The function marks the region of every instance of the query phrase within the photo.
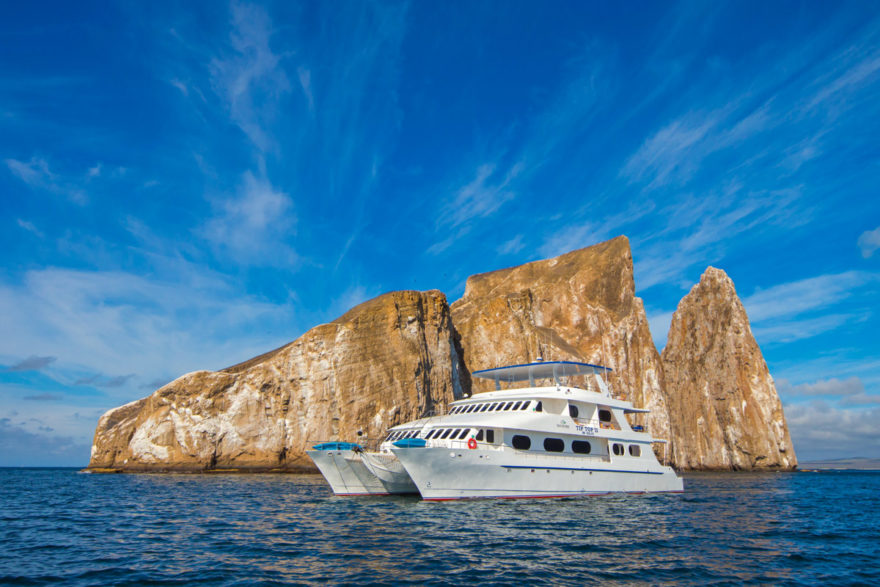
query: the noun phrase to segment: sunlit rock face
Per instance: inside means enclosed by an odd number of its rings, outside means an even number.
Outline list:
[[[530,362],[541,356],[545,360],[573,360],[605,365],[613,369],[609,381],[615,394],[651,411],[647,418],[648,429],[655,437],[669,439],[669,415],[664,392],[662,363],[652,339],[642,301],[635,296],[632,258],[628,239],[621,237],[550,259],[469,277],[463,298],[452,304],[453,321],[461,337],[465,363],[469,371]],[[472,379],[473,392],[493,390],[494,382]],[[643,423],[638,415],[632,422]]]
[[[389,293],[359,305],[334,322],[317,326],[286,346],[220,372],[199,371],[182,376],[146,398],[106,412],[97,425],[89,467],[94,469],[153,470],[269,469],[296,470],[314,468],[304,452],[311,440],[356,440],[358,430],[366,437],[384,436],[387,427],[416,418],[461,396],[466,383],[445,296],[440,291],[403,291]]]
[[[710,267],[679,305],[672,319],[666,346],[662,354],[674,442],[673,447],[677,467],[689,469],[792,469],[797,463],[778,394],[761,352],[752,334],[747,315],[730,279],[724,271]]]

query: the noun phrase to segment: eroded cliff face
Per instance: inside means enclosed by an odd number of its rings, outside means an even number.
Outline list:
[[[792,469],[797,463],[779,397],[761,352],[752,334],[746,313],[730,279],[723,270],[709,267],[700,281],[680,303],[671,323],[667,344],[662,354],[674,442],[673,447],[676,465],[684,469],[746,469],[765,468]]]
[[[386,428],[415,418],[462,395],[464,378],[445,296],[440,291],[388,293],[358,306],[334,322],[317,326],[289,345],[220,372],[198,371],[183,376],[146,398],[106,412],[97,425],[89,467],[93,469],[151,470],[272,469],[291,470],[314,469],[304,451],[312,440],[356,439],[358,430],[368,437],[384,436]]]
[[[546,360],[573,360],[605,365],[613,369],[609,381],[615,394],[651,411],[646,422],[654,437],[669,439],[669,417],[664,392],[661,360],[652,339],[642,301],[634,295],[632,256],[627,238],[621,237],[550,259],[469,277],[463,298],[452,304],[453,321],[461,337],[465,363],[469,371],[534,361],[539,356]],[[491,390],[494,383],[476,378],[472,382],[473,392]],[[632,422],[644,423],[638,415]]]

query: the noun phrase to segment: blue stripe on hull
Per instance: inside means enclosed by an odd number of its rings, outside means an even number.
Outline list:
[[[540,469],[565,470],[599,472],[618,473],[628,473],[643,474],[660,475],[665,474],[661,471],[642,471],[622,470],[600,469],[572,468],[565,467],[533,466],[501,465],[502,468],[517,469]]]

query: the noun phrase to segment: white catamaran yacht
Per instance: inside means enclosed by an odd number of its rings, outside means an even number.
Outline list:
[[[682,492],[683,482],[670,467],[659,464],[651,444],[665,441],[652,438],[641,426],[630,426],[624,414],[648,412],[633,407],[631,403],[613,398],[601,375],[610,369],[584,363],[559,361],[510,366],[474,372],[472,376],[494,380],[496,389],[453,402],[447,415],[414,421],[391,428],[378,453],[368,453],[348,443],[323,443],[308,452],[337,494],[381,494],[418,491],[426,501],[471,498],[523,498],[598,495],[617,492]],[[586,388],[571,387],[566,380],[573,376],[588,376]],[[528,387],[501,390],[501,382],[527,382]],[[552,386],[535,385],[540,379],[552,379]]]

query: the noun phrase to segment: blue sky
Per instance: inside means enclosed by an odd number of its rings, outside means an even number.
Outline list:
[[[278,346],[368,298],[396,288],[442,289],[452,301],[461,296],[468,275],[563,253],[626,233],[633,247],[638,295],[644,299],[658,348],[662,348],[672,311],[709,264],[722,268],[733,278],[779,388],[799,458],[880,456],[880,315],[880,10],[876,3],[651,3],[397,2],[231,3],[5,3],[0,9],[0,453],[0,465],[86,464],[94,426],[102,411],[144,396],[188,370],[221,368]]]

